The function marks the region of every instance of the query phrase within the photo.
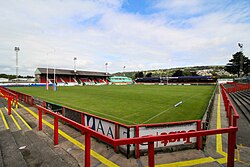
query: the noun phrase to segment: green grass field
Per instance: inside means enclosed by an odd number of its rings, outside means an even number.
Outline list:
[[[178,86],[138,85],[128,85],[124,86],[86,86],[64,87],[58,87],[57,91],[50,90],[46,92],[45,87],[24,87],[10,88],[42,99],[47,101],[77,109],[86,112],[113,120],[130,125],[134,124],[151,123],[168,122],[188,120],[198,119],[202,118],[215,87],[213,86]],[[173,106],[180,101],[184,102],[177,107]]]

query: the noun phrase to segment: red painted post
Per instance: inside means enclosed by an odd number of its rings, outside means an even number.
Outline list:
[[[81,123],[84,127],[85,125],[85,117],[83,113],[81,113]],[[81,132],[83,134],[86,132],[82,129]]]
[[[43,107],[46,108],[46,101],[43,101]],[[46,116],[46,111],[45,110],[43,111]]]
[[[90,167],[90,151],[91,137],[89,133],[87,131],[85,134],[85,167]]]
[[[232,107],[230,102],[228,109],[229,117],[228,121],[229,123],[229,127],[232,126]]]
[[[236,132],[231,132],[233,133],[228,133],[228,152],[227,163],[227,167],[234,167],[234,156],[235,152],[236,136]]]
[[[32,102],[31,101],[31,97],[30,96],[26,97],[28,98],[28,103],[30,106]]]
[[[229,116],[228,112],[229,106],[229,99],[227,97],[226,104],[226,113],[227,119]]]
[[[34,106],[34,98],[32,98],[32,106]]]
[[[116,122],[115,124],[115,139],[118,139],[119,137],[119,126]],[[114,152],[117,153],[118,151],[118,146],[115,146],[114,148]]]
[[[46,107],[46,101],[43,101],[43,107],[47,108]]]
[[[40,132],[42,129],[42,109],[40,108],[38,108],[38,116],[39,114],[38,122],[38,126]]]
[[[66,117],[65,116],[65,107],[63,105],[62,110],[62,116]]]
[[[11,97],[8,97],[8,115],[11,115],[11,101],[12,101]]]
[[[56,113],[56,115],[54,117],[54,145],[58,145],[58,113]]]
[[[140,157],[140,144],[136,144],[135,148],[136,146],[135,151],[136,159],[139,159]],[[135,137],[139,137],[139,127],[138,124],[135,128]]]
[[[201,145],[201,138],[199,135],[197,138],[197,150],[200,150],[202,146]],[[200,131],[201,129],[201,120],[198,120],[197,123],[197,131]]]
[[[148,145],[148,166],[150,167],[154,167],[154,142],[149,142]]]
[[[233,118],[233,126],[236,127],[237,127],[237,123],[238,117],[234,115]]]
[[[63,105],[62,110],[62,116],[66,117],[65,116],[65,107]],[[67,123],[65,121],[61,121],[63,122],[61,123],[65,125]]]

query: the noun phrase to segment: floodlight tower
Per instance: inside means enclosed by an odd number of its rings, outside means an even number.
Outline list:
[[[77,69],[76,71],[76,62],[77,58],[75,56],[73,60],[74,60],[74,71],[76,74]]]
[[[168,86],[169,78],[169,72],[167,68],[167,84]]]
[[[242,78],[243,74],[243,44],[242,43],[238,43],[238,45],[242,54],[240,57],[240,75]]]
[[[125,77],[125,70],[126,66],[123,66],[123,74]]]
[[[108,66],[108,63],[105,63],[106,70],[106,74],[107,76],[107,72],[108,68],[107,70]]]
[[[20,50],[20,48],[18,47],[14,47],[14,49],[16,52],[16,83],[18,83],[18,53]]]

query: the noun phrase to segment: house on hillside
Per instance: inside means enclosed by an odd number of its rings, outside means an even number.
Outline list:
[[[9,82],[9,79],[7,78],[0,78],[0,83]]]

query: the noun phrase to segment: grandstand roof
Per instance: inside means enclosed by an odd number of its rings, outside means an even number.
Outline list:
[[[76,71],[76,72],[75,74],[74,70],[62,69],[55,69],[56,71],[55,73],[58,75],[72,75],[93,76],[112,76],[108,73],[106,74],[105,72],[101,72],[85,71]],[[37,68],[35,72],[35,75],[47,74],[47,68]],[[54,70],[53,68],[49,68],[48,70],[48,74],[54,74]]]

